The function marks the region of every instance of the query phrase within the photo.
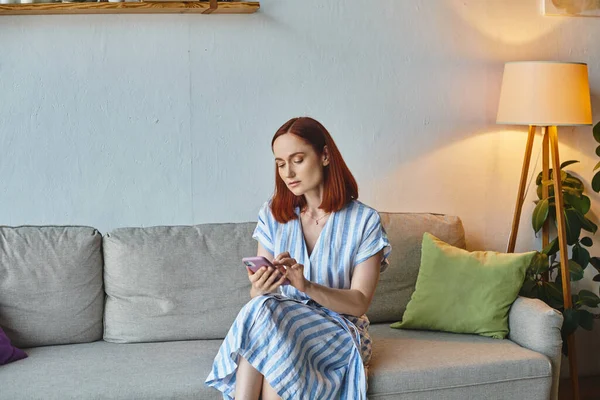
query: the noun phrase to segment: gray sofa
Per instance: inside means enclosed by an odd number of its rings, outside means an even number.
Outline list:
[[[240,258],[256,253],[256,243],[251,237],[255,222],[117,229],[103,236],[93,227],[63,226],[0,227],[0,324],[16,346],[26,349],[28,358],[0,367],[0,399],[220,399],[220,393],[203,385],[222,339],[242,305],[249,300],[249,283]],[[506,341],[477,336],[437,332],[393,330],[388,323],[400,320],[415,285],[420,259],[420,246],[423,233],[427,231],[456,246],[465,246],[462,224],[458,218],[431,214],[380,213],[393,248],[390,267],[383,274],[373,303],[368,314],[372,322],[373,356],[369,372],[369,399],[556,399],[561,345],[560,331],[562,315],[538,300],[518,298],[509,312],[510,336]]]

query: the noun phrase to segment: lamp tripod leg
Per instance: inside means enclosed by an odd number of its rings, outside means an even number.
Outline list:
[[[565,310],[572,308],[572,303],[570,287],[570,274],[568,264],[566,225],[562,192],[562,185],[560,173],[560,164],[558,148],[557,127],[551,125],[548,129],[553,167],[553,178],[556,216],[558,233],[558,237],[560,256],[562,284],[564,305]],[[568,355],[573,396],[574,400],[579,400],[578,372],[576,358],[575,338],[573,332],[567,337]]]
[[[514,252],[518,231],[518,227],[520,219],[524,198],[526,182],[528,173],[532,150],[533,142],[535,134],[535,126],[529,126],[529,130],[523,163],[518,192],[513,219],[512,226],[507,247],[507,253],[511,253]]]
[[[547,183],[550,178],[549,175],[549,140],[548,127],[544,126],[542,129],[542,137],[543,135],[542,144],[542,181]],[[544,223],[542,227],[542,249],[545,249],[549,242],[549,218],[547,218]],[[549,185],[543,183],[542,188],[542,199],[548,199],[549,195]],[[548,282],[550,277],[548,272],[543,273],[543,280]]]

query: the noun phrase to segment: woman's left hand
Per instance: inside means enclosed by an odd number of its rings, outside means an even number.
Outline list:
[[[274,266],[282,265],[286,267],[285,275],[290,282],[290,284],[303,293],[305,291],[308,284],[308,280],[305,277],[303,272],[304,268],[303,264],[299,264],[295,259],[290,256],[289,252],[285,252],[278,255],[273,261]]]

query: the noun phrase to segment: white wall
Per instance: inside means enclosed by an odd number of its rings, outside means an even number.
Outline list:
[[[278,127],[290,117],[307,114],[320,120],[330,130],[359,183],[361,200],[382,211],[427,211],[459,215],[463,219],[470,249],[504,250],[509,232],[526,135],[524,128],[495,125],[495,116],[504,61],[541,59],[588,62],[594,110],[600,108],[600,51],[596,42],[600,34],[600,19],[542,17],[538,0],[381,0],[369,3],[357,0],[262,0],[260,12],[250,15],[135,15],[0,16],[0,223],[7,225],[36,224],[86,224],[105,232],[117,227],[250,221],[273,190],[273,172],[270,139]],[[590,128],[560,129],[562,160],[573,158],[583,161],[571,168],[589,182],[597,159]],[[600,373],[599,321],[592,333],[579,332],[579,366],[584,374]],[[524,209],[517,251],[535,248],[540,244],[529,228],[535,193],[531,189]],[[597,291],[591,268],[581,286]],[[600,207],[600,196],[590,191],[596,222]],[[600,256],[597,245],[591,253]]]

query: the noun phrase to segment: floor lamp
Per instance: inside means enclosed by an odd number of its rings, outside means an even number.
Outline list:
[[[497,124],[528,125],[529,129],[517,198],[508,245],[507,252],[514,252],[522,207],[524,200],[526,184],[536,127],[541,127],[543,137],[542,148],[542,180],[549,180],[549,152],[552,158],[553,177],[560,177],[560,166],[557,130],[557,126],[575,126],[592,124],[587,65],[582,63],[572,63],[537,61],[530,62],[506,62],[504,71],[497,117]],[[564,307],[572,308],[570,285],[570,274],[568,268],[568,259],[565,221],[564,212],[556,212]],[[574,335],[570,334],[567,339],[570,372],[574,399],[579,400],[579,392]],[[556,210],[564,210],[561,179],[553,179]],[[542,230],[542,248],[549,244],[549,229],[547,221]],[[543,185],[542,198],[548,198],[548,185]]]

